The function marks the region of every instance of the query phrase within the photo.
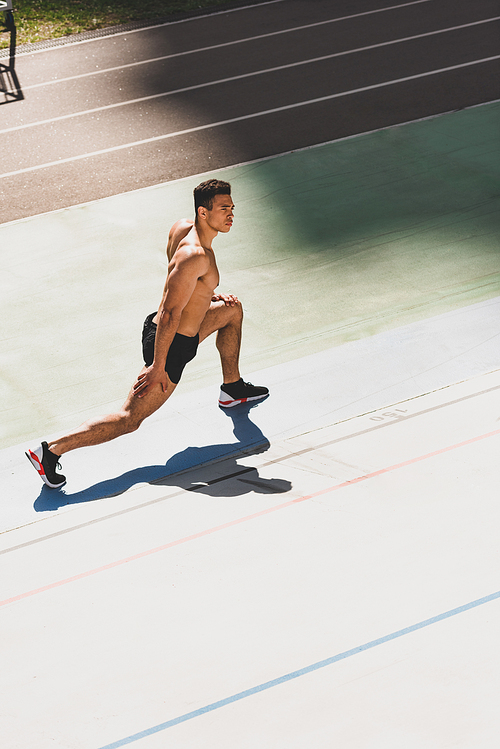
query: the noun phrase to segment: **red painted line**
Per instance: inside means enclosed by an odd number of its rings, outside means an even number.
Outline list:
[[[446,447],[370,473],[286,502],[281,504],[194,534],[108,564],[49,584],[0,601],[0,607],[62,586],[149,556],[179,545],[207,536],[220,531],[266,515],[319,496],[324,495],[414,464],[500,434],[500,429],[493,431],[451,446]]]

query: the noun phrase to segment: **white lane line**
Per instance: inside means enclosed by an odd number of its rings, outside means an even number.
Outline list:
[[[170,133],[91,152],[13,171],[1,174],[0,179],[72,162],[138,146],[217,127],[293,109],[327,101],[357,93],[368,91],[438,74],[476,65],[500,59],[500,55],[481,59],[405,77],[333,94],[275,108],[194,127]]]
[[[304,30],[315,27],[338,22],[376,13],[388,11],[427,2],[431,2],[433,0],[413,0],[412,2],[389,7],[355,14],[299,26],[240,39],[232,41],[171,54],[155,58],[148,59],[100,70],[96,70],[77,75],[53,80],[27,86],[23,86],[23,92],[34,88],[46,86],[110,72],[119,71],[131,67],[165,60],[217,49],[279,35]],[[142,28],[135,31],[142,31]]]
[[[498,591],[427,619],[375,639],[329,657],[231,695],[224,698],[145,729],[98,748],[101,749],[119,749],[140,740],[164,731],[180,724],[235,703],[319,670],[361,653],[418,631],[500,598],[500,591]]]
[[[26,129],[103,111],[165,97],[248,78],[313,63],[393,45],[474,26],[500,20],[500,16],[479,21],[401,38],[384,42],[313,58],[238,75],[159,93],[76,112],[0,130],[0,134]]]

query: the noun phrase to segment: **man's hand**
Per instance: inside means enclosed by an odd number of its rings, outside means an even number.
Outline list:
[[[239,302],[236,296],[232,294],[213,294],[211,301],[214,302],[220,301],[224,301],[225,305],[233,307]]]
[[[141,399],[149,390],[157,384],[161,384],[162,389],[164,393],[167,392],[168,387],[171,382],[165,370],[156,368],[152,365],[139,375],[133,387],[133,394]]]

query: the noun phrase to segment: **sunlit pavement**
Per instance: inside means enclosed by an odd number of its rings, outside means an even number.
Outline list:
[[[62,463],[69,482],[60,492],[44,489],[23,454],[25,447],[120,404],[139,369],[142,318],[157,306],[165,271],[163,252],[168,227],[179,215],[191,216],[191,192],[200,175],[1,226],[2,265],[3,389],[1,638],[6,647],[2,672],[2,745],[9,747],[222,747],[495,747],[498,735],[498,542],[499,341],[498,104],[488,105],[215,173],[233,184],[237,220],[230,235],[216,239],[222,289],[241,296],[246,310],[243,368],[245,377],[270,387],[271,397],[259,405],[226,413],[217,408],[219,376],[216,349],[207,342],[169,403],[134,435],[67,455]]]

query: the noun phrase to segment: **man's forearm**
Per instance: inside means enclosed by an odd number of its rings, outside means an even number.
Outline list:
[[[171,312],[163,310],[158,313],[153,364],[152,367],[157,367],[164,368],[169,349],[177,331],[180,321],[180,315],[175,315]]]

